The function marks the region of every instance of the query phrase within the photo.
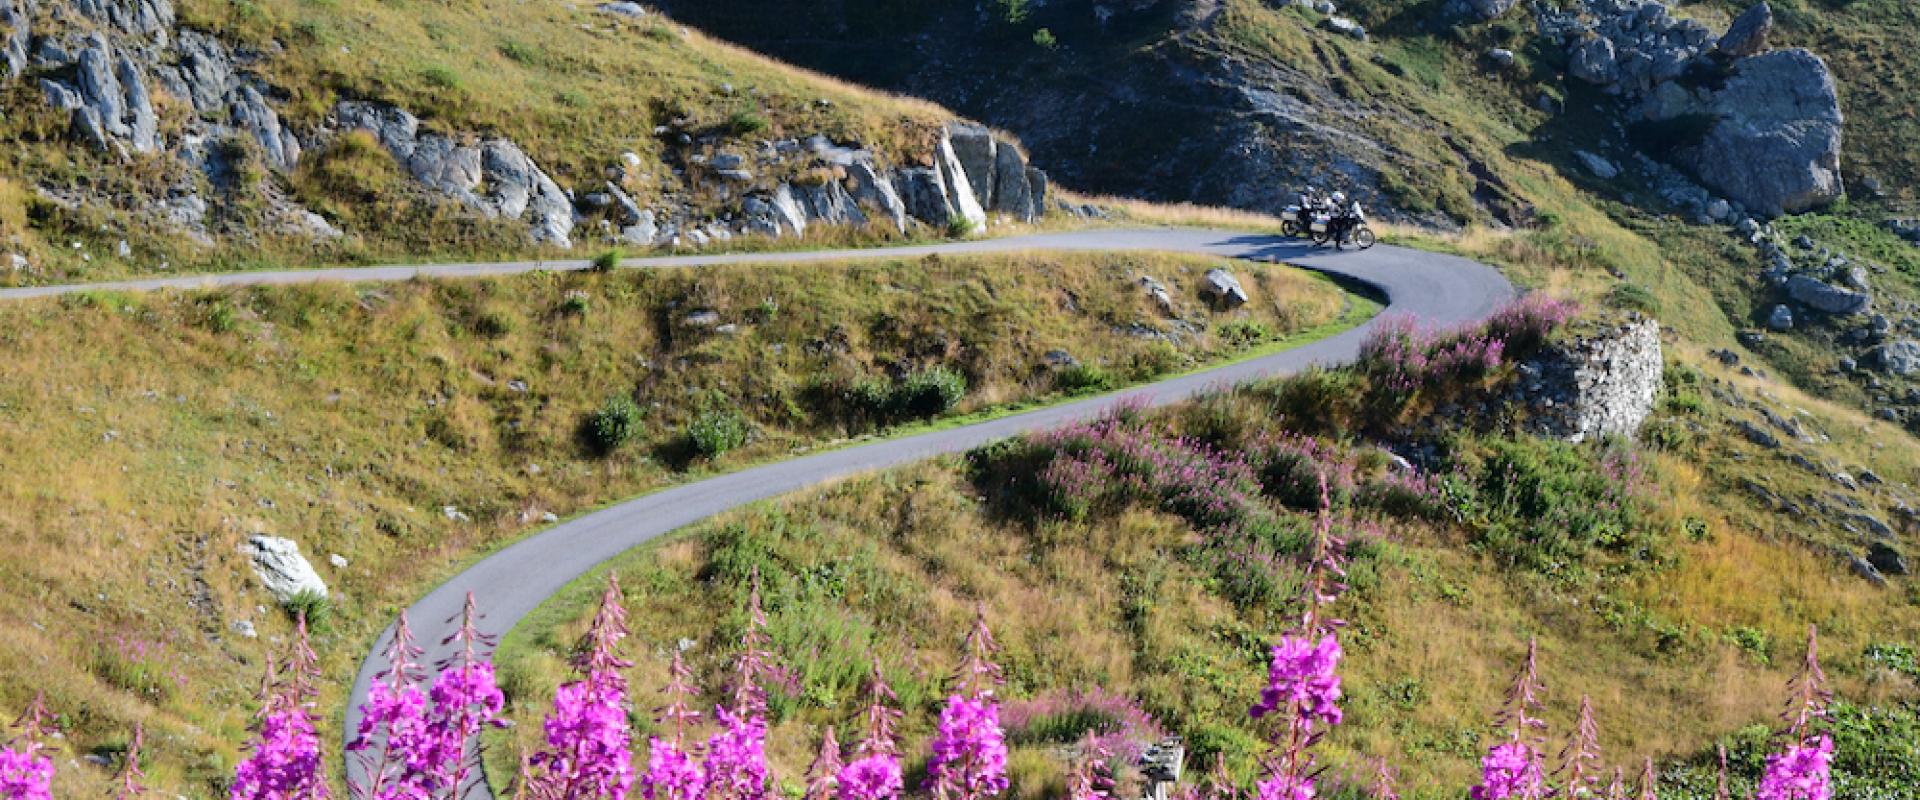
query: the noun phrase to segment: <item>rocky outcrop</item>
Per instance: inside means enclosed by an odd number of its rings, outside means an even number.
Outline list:
[[[1449,16],[1483,22],[1493,20],[1505,15],[1517,4],[1517,0],[1451,0],[1445,5]]]
[[[28,62],[27,50],[31,37],[30,23],[31,19],[30,0],[0,0],[0,79],[9,80],[18,76],[26,69]]]
[[[1692,171],[1702,182],[1755,214],[1774,216],[1816,208],[1839,197],[1842,117],[1833,78],[1824,62],[1809,51],[1797,49],[1763,53],[1772,24],[1771,8],[1762,2],[1738,17],[1723,36],[1715,37],[1699,22],[1673,17],[1662,0],[1588,0],[1564,12],[1544,3],[1535,7],[1541,36],[1561,44],[1568,55],[1571,76],[1633,101],[1632,123],[1698,131],[1694,138],[1677,141],[1668,156]]]
[[[326,598],[329,594],[328,587],[300,551],[299,544],[288,539],[259,534],[250,537],[240,550],[249,558],[253,571],[264,587],[278,602],[285,603],[304,595]]]
[[[120,53],[104,35],[96,33],[88,35],[70,63],[73,74],[69,82],[44,77],[39,85],[52,107],[71,113],[74,127],[91,143],[105,151],[120,143],[137,153],[150,153],[158,148],[157,116],[141,70],[127,55]]]
[[[570,248],[575,217],[571,198],[512,141],[502,138],[459,140],[441,133],[421,133],[417,118],[400,108],[359,101],[345,101],[335,107],[331,123],[336,130],[364,130],[373,134],[420,183],[490,217],[522,220],[528,224],[532,241]]]
[[[1538,434],[1579,442],[1614,435],[1633,437],[1651,413],[1662,385],[1664,365],[1658,322],[1648,319],[1634,319],[1574,335],[1546,347],[1541,354],[1521,366],[1520,398],[1529,407],[1529,427]]]
[[[291,130],[284,127],[278,114],[262,93],[263,84],[248,78],[236,70],[233,56],[224,45],[210,36],[194,31],[183,31],[179,38],[177,63],[155,70],[157,81],[171,95],[189,100],[197,118],[224,119],[259,145],[266,161],[275,168],[288,172],[297,166],[302,150],[300,142]]]
[[[1686,108],[1686,113],[1707,113],[1717,120],[1699,145],[1682,151],[1682,160],[1691,162],[1701,178],[1749,208],[1768,216],[1811,210],[1838,198],[1843,192],[1840,169],[1843,118],[1834,81],[1824,62],[1807,50],[1797,49],[1771,52],[1738,61],[1723,89],[1710,94],[1703,104]]]

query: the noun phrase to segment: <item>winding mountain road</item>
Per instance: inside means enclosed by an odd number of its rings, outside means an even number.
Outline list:
[[[1080,400],[968,425],[811,454],[674,486],[551,527],[493,553],[433,589],[408,609],[415,633],[428,650],[422,663],[433,664],[451,653],[441,642],[451,631],[470,591],[485,614],[484,632],[503,634],[564,586],[609,559],[661,535],[736,507],[842,477],[972,448],[991,441],[1096,415],[1114,402],[1109,396]],[[1335,252],[1276,237],[1190,228],[1081,231],[892,248],[632,259],[622,263],[628,268],[672,268],[745,263],[774,264],[1023,251],[1169,251],[1230,258],[1282,261],[1373,287],[1388,300],[1388,311],[1438,326],[1478,320],[1514,296],[1513,287],[1493,268],[1462,258],[1388,246],[1357,252]],[[92,291],[133,291],[329,282],[401,281],[415,278],[469,277],[588,268],[586,261],[349,268],[171,277],[84,285],[0,289],[0,301]],[[1156,405],[1176,402],[1212,387],[1353,359],[1370,324],[1293,349],[1125,391]],[[393,630],[389,628],[370,650],[352,686],[344,728],[349,739],[359,723],[359,712]],[[348,758],[349,777],[357,777],[358,767]],[[483,784],[469,797],[487,798]]]

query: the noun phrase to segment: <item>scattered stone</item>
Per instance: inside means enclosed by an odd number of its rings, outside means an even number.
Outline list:
[[[257,638],[258,634],[254,624],[248,620],[237,620],[230,626],[234,633],[244,638],[252,639]]]
[[[1488,60],[1500,68],[1505,69],[1513,67],[1517,62],[1517,56],[1512,50],[1503,48],[1492,48],[1487,53]]]
[[[1065,368],[1077,366],[1081,363],[1066,350],[1054,349],[1043,354],[1043,359],[1050,368]]]
[[[648,15],[646,9],[637,3],[626,0],[618,0],[620,1],[603,3],[595,8],[600,13],[640,20]]]
[[[683,325],[690,328],[715,328],[721,324],[721,317],[717,312],[710,310],[698,310],[687,315],[682,321]]]
[[[1775,305],[1768,317],[1767,325],[1769,329],[1779,332],[1791,331],[1794,325],[1794,319],[1791,310],[1787,305]]]
[[[1850,567],[1856,575],[1878,586],[1883,586],[1887,583],[1884,575],[1870,562],[1866,559],[1858,556],[1853,556],[1849,561]]]
[[[346,569],[349,565],[349,560],[340,554],[329,554],[329,563],[334,567],[338,569]]]
[[[303,594],[328,597],[328,587],[301,553],[298,544],[288,539],[257,534],[250,537],[241,549],[250,559],[253,571],[270,594],[279,602],[284,604]]]
[[[1769,450],[1778,450],[1781,446],[1780,441],[1769,431],[1749,421],[1743,420],[1736,423],[1736,427],[1746,439],[1756,445]]]

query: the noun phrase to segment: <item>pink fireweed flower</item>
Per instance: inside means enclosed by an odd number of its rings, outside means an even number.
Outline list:
[[[1005,682],[1004,670],[993,660],[1000,652],[986,619],[984,605],[977,606],[974,623],[963,644],[963,660],[954,680],[957,692],[975,698],[990,696],[996,687]]]
[[[1583,696],[1574,733],[1560,753],[1560,766],[1553,776],[1563,784],[1563,795],[1575,799],[1594,796],[1598,791],[1600,760],[1599,734],[1590,697]]]
[[[648,800],[698,800],[706,795],[706,772],[700,762],[673,742],[654,737],[649,740],[649,754],[647,771],[639,778],[642,796]]]
[[[1827,800],[1831,797],[1830,764],[1834,747],[1833,739],[1825,734],[1820,734],[1767,757],[1765,769],[1754,800]]]
[[[1726,749],[1724,745],[1717,746],[1718,764],[1714,800],[1731,800],[1731,793],[1728,778],[1728,763]]]
[[[40,753],[45,749],[44,742],[52,731],[52,716],[46,707],[43,693],[37,693],[26,710],[11,726],[19,733],[0,753],[0,798],[7,800],[51,800],[50,787],[55,768],[51,758]]]
[[[1338,726],[1342,720],[1342,712],[1337,704],[1341,696],[1341,679],[1337,671],[1342,652],[1338,639],[1330,634],[1314,642],[1304,637],[1285,636],[1272,648],[1267,687],[1262,692],[1259,702],[1251,708],[1250,715],[1256,719],[1278,711],[1291,710],[1307,722]]]
[[[861,755],[879,754],[898,755],[894,731],[902,712],[891,708],[889,704],[898,699],[884,679],[877,655],[873,662],[873,671],[869,681],[868,691],[871,698],[867,714],[867,732],[858,749]]]
[[[569,800],[623,800],[634,781],[626,707],[626,682],[620,671],[632,664],[619,656],[618,643],[627,635],[626,614],[617,578],[610,574],[601,604],[585,638],[586,646],[574,666],[584,677],[560,686],[544,724],[546,747],[532,758],[532,763],[543,771],[537,777],[542,792]]]
[[[318,659],[310,645],[304,614],[297,619],[294,640],[290,643],[285,673],[276,672],[273,661],[268,659],[262,685],[258,727],[252,754],[236,766],[229,794],[233,800],[318,800],[329,795],[323,771],[319,740],[309,709],[319,674]]]
[[[1396,779],[1394,774],[1385,758],[1374,758],[1376,772],[1367,794],[1368,800],[1400,800],[1396,787]]]
[[[764,750],[766,733],[764,722],[758,718],[743,718],[717,706],[714,718],[721,729],[708,739],[706,750],[706,796],[715,800],[760,800],[767,796],[768,767]]]
[[[1657,779],[1652,759],[1649,757],[1644,759],[1644,765],[1640,783],[1640,788],[1638,800],[1659,800],[1656,791]]]
[[[837,777],[839,800],[891,800],[900,796],[903,785],[902,770],[897,756],[884,753],[873,753],[856,759],[842,768]]]
[[[142,796],[148,791],[144,783],[146,777],[141,765],[141,752],[144,740],[144,730],[142,725],[136,723],[131,741],[119,777],[120,786],[114,793],[115,800],[128,800]],[[13,796],[7,792],[3,780],[0,780],[0,796],[12,800]]]
[[[840,748],[833,729],[830,725],[824,733],[818,753],[808,769],[804,800],[826,800],[835,796],[837,790],[839,773],[843,767],[840,754]]]
[[[1513,741],[1493,746],[1482,759],[1482,782],[1470,790],[1471,800],[1533,800],[1545,795],[1545,783],[1539,767],[1538,754],[1524,742]]]
[[[932,754],[929,760],[927,786],[940,796],[972,799],[997,795],[1009,788],[1006,772],[1007,749],[998,716],[998,705],[985,698],[971,698],[955,693],[942,711],[931,745]]]
[[[1310,777],[1291,775],[1283,773],[1276,773],[1257,783],[1255,797],[1259,800],[1313,800],[1318,796],[1315,781]]]
[[[261,720],[251,756],[237,766],[229,794],[231,800],[316,800],[329,796],[323,777],[318,736],[305,707],[301,705],[290,705],[267,715]]]
[[[741,640],[741,651],[735,663],[735,682],[732,695],[734,713],[741,716],[765,718],[768,710],[766,684],[772,683],[790,694],[798,689],[798,678],[778,663],[771,636],[767,633],[768,619],[763,609],[760,576],[756,567],[751,574],[746,629]]]

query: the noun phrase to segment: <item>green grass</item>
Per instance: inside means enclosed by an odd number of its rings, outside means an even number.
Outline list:
[[[538,526],[544,512],[565,517],[667,485],[803,451],[952,425],[1031,407],[1057,396],[1041,354],[1063,347],[1089,363],[1136,364],[1135,355],[1172,353],[1166,370],[1182,371],[1353,326],[1370,312],[1327,280],[1281,266],[1236,265],[1255,302],[1235,312],[1214,315],[1192,297],[1212,259],[1145,255],[1024,255],[811,265],[532,274],[499,279],[249,288],[215,292],[79,295],[0,307],[5,340],[24,379],[0,391],[0,440],[15,459],[2,480],[0,582],[45,589],[0,595],[0,707],[17,708],[35,687],[68,717],[67,745],[78,754],[122,741],[134,721],[147,725],[154,785],[203,794],[229,770],[246,738],[250,694],[267,650],[291,623],[256,587],[237,545],[259,531],[294,537],[333,590],[329,626],[317,639],[328,676],[321,704],[336,721],[344,686],[374,633],[424,587]],[[966,375],[965,393],[952,412],[906,426],[849,430],[803,401],[800,389],[820,375],[883,376],[890,365],[918,362]],[[170,655],[192,682],[156,695],[82,670],[47,674],[44,663],[94,663],[92,642],[118,629],[145,637],[178,636]],[[1233,319],[1257,320],[1275,339],[1253,344],[1197,332],[1169,351],[1113,331],[1116,322],[1162,323],[1133,280],[1144,271],[1173,287],[1184,315],[1213,329]],[[680,470],[671,456],[684,433],[720,397],[752,428],[746,444]],[[625,444],[605,453],[582,442],[580,431],[614,396],[633,403],[616,414],[629,431]],[[684,325],[693,308],[713,309],[739,328],[732,334]],[[60,791],[83,794],[105,775],[67,768]],[[229,626],[250,620],[262,638],[242,639]]]

